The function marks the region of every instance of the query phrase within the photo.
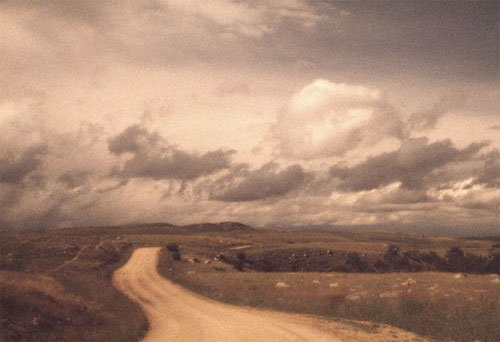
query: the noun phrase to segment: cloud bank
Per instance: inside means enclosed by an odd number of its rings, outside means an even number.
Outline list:
[[[182,224],[200,221],[239,221],[256,226],[344,226],[409,227],[429,232],[486,233],[499,229],[500,167],[498,64],[498,1],[397,3],[390,12],[380,3],[288,1],[188,1],[140,0],[132,2],[99,2],[83,0],[9,1],[0,2],[0,230],[47,229],[64,226],[97,225],[164,221]]]

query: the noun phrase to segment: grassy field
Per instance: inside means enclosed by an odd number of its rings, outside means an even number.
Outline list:
[[[67,229],[43,233],[0,233],[0,340],[41,341],[57,340],[72,341],[138,341],[147,327],[147,322],[141,310],[111,286],[112,273],[127,260],[134,248],[144,246],[178,247],[179,252],[163,251],[159,270],[163,275],[200,294],[229,303],[318,315],[332,319],[352,319],[372,322],[373,327],[380,323],[388,323],[440,341],[499,341],[500,280],[497,274],[469,275],[436,272],[390,273],[349,273],[328,271],[344,263],[348,253],[356,252],[364,258],[378,258],[393,244],[403,252],[412,250],[433,251],[443,256],[456,245],[465,252],[488,256],[499,243],[498,239],[461,239],[378,232],[279,232],[255,230],[229,223],[220,225],[197,225],[182,227],[158,224],[153,225]],[[298,272],[263,272],[257,270],[268,262],[276,270],[298,266]]]
[[[498,314],[500,306],[500,288],[497,276],[485,275],[470,275],[465,277],[447,273],[390,273],[386,274],[346,273],[327,273],[301,272],[297,273],[239,272],[217,264],[201,264],[171,261],[165,254],[162,265],[162,274],[193,291],[214,299],[234,304],[320,315],[329,318],[344,318],[386,323],[438,340],[483,341],[500,341],[500,322]]]
[[[0,341],[137,341],[147,328],[147,321],[141,310],[111,286],[112,273],[127,260],[133,249],[131,245],[118,242],[114,236],[98,236],[91,234],[80,234],[55,232],[42,234],[2,234],[1,240],[0,269]]]
[[[258,260],[259,256],[271,254],[275,259],[291,250],[310,263],[310,268],[325,268],[324,259],[318,256],[319,251],[324,251],[334,259],[338,252],[354,251],[368,255],[380,255],[392,244],[396,244],[403,250],[420,249],[445,254],[450,248],[458,246],[468,253],[488,254],[495,243],[489,240],[418,237],[372,233],[364,234],[347,233],[339,234],[319,232],[273,232],[269,233],[220,235],[216,234],[205,234],[193,240],[173,237],[172,241],[179,245],[181,261],[173,261],[172,253],[165,249],[161,258],[160,271],[163,275],[191,290],[211,298],[233,304],[312,314],[334,319],[345,318],[390,324],[420,334],[437,341],[500,341],[500,277],[495,274],[479,275],[444,272],[380,273],[296,272],[260,272],[251,270],[253,265],[248,263],[248,259]],[[237,264],[238,257],[245,261],[241,264]]]

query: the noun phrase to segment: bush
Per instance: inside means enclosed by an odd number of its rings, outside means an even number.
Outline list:
[[[383,261],[387,267],[387,271],[392,272],[399,271],[408,270],[409,264],[408,258],[401,255],[399,247],[394,245],[390,245],[387,250],[383,256]]]
[[[375,261],[374,265],[376,272],[387,272],[388,270],[388,265],[380,258],[379,258]]]
[[[239,259],[237,260],[233,263],[234,268],[239,271],[243,271],[244,264],[242,260]]]
[[[491,253],[488,259],[487,270],[487,272],[492,273],[500,274],[500,252],[495,252]]]
[[[98,260],[104,264],[110,264],[118,262],[121,258],[120,251],[117,250],[113,244],[109,243],[100,244],[95,246],[94,250],[90,252],[92,258]]]
[[[367,271],[370,269],[369,268],[365,260],[363,260],[357,252],[349,252],[346,257],[346,264],[352,267],[354,271],[361,272]]]
[[[246,261],[246,254],[244,252],[240,251],[241,252],[238,252],[236,256],[237,256],[238,260],[244,261],[245,259]]]
[[[389,245],[384,255],[384,259],[389,263],[395,263],[400,257],[400,248],[394,245]]]
[[[181,253],[177,251],[175,252],[171,252],[172,259],[175,261],[180,261],[181,259]]]
[[[469,253],[466,253],[465,257],[464,258],[464,264],[463,268],[465,272],[476,273],[484,273],[487,271],[488,265],[488,260],[486,257]]]
[[[179,247],[176,243],[172,242],[166,245],[167,250],[169,250],[171,252],[178,252],[180,251]]]
[[[446,252],[445,256],[447,264],[447,270],[453,272],[464,272],[464,263],[465,255],[463,251],[458,247],[452,247],[451,249]]]

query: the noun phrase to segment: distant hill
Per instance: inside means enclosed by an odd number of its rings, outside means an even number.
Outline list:
[[[256,229],[241,223],[228,221],[229,222],[211,223],[207,223],[193,224],[181,226],[183,228],[188,229],[192,231],[201,231],[205,232],[214,231],[253,231]]]
[[[128,233],[135,234],[159,234],[168,232],[173,233],[209,232],[214,231],[214,232],[247,231],[255,231],[255,228],[241,223],[226,221],[228,222],[212,223],[201,223],[185,225],[176,225],[168,223],[163,223],[159,222],[155,223],[135,224],[104,226],[78,227],[55,228],[51,231],[57,230],[58,232],[72,234],[89,234],[87,233],[104,234]]]

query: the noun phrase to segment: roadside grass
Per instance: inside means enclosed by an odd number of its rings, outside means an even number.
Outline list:
[[[17,234],[2,241],[0,259],[0,286],[0,341],[138,341],[147,329],[147,320],[140,308],[119,292],[112,286],[111,279],[114,271],[127,261],[133,249],[131,245],[117,243],[114,237],[99,237],[88,235],[47,234]]]
[[[148,328],[148,323],[144,314],[138,306],[117,290],[112,285],[112,278],[114,271],[126,262],[132,253],[132,247],[120,253],[116,261],[97,264],[93,261],[89,262],[84,259],[82,262],[76,264],[64,271],[60,271],[55,276],[65,287],[69,292],[77,294],[96,307],[101,314],[103,318],[102,324],[98,327],[98,336],[95,338],[87,337],[87,341],[138,341]]]
[[[51,277],[39,275],[32,275],[20,272],[0,271],[0,290],[1,318],[0,341],[26,341],[59,340],[63,335],[66,340],[89,340],[98,337],[94,333],[103,322],[103,318],[99,311],[87,303],[80,297],[69,294],[61,283]],[[85,326],[93,328],[87,330],[75,329],[75,326]]]
[[[266,272],[239,272],[229,265],[216,261],[200,258],[200,263],[185,262],[190,256],[183,256],[183,261],[173,261],[169,251],[163,250],[160,259],[159,272],[164,276],[195,292],[213,299],[232,304],[317,315],[332,319],[344,318],[389,324],[427,337],[436,341],[500,341],[500,278],[496,275],[471,275],[465,276],[461,274],[429,272],[415,273],[324,273],[304,272],[288,273]],[[204,260],[209,260],[210,264],[206,264]]]

